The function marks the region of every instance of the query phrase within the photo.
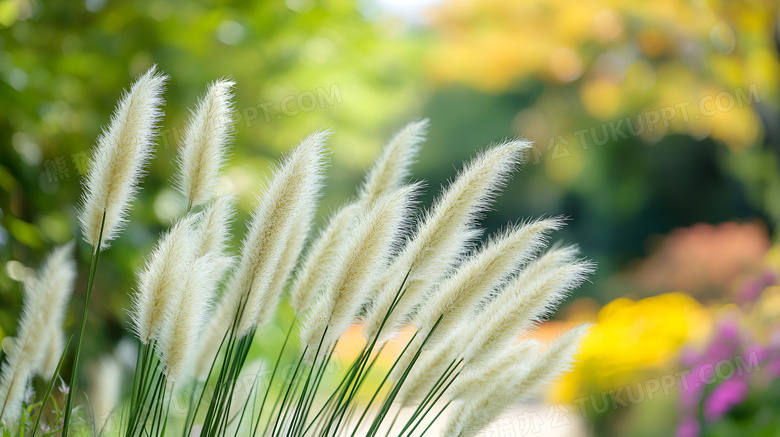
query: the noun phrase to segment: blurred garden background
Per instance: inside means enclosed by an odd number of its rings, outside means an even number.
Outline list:
[[[576,370],[531,404],[519,407],[485,432],[489,435],[777,436],[780,431],[780,248],[776,238],[780,207],[780,17],[776,0],[661,0],[647,3],[618,0],[359,0],[213,1],[59,2],[0,0],[0,338],[12,335],[21,306],[21,281],[52,247],[79,237],[75,209],[89,151],[124,87],[153,64],[171,76],[158,148],[124,235],[101,260],[84,353],[93,362],[106,355],[119,356],[129,334],[126,310],[137,270],[159,233],[186,208],[170,186],[178,140],[187,113],[210,80],[231,76],[236,82],[236,133],[226,181],[240,199],[239,235],[269,163],[315,128],[333,128],[331,164],[319,218],[352,197],[354,186],[392,132],[411,120],[428,117],[432,123],[414,177],[430,181],[425,204],[457,169],[453,166],[493,142],[520,135],[535,142],[533,153],[484,221],[490,230],[520,218],[564,214],[572,220],[555,238],[580,245],[583,253],[598,263],[598,273],[534,334],[547,338],[584,319],[596,323],[581,352]],[[81,272],[66,329],[74,329],[86,278]],[[274,344],[283,335],[280,323],[258,341]],[[78,253],[84,267],[90,250],[81,242]]]

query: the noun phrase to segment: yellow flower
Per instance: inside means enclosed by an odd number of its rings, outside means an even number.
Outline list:
[[[637,375],[653,369],[662,368],[670,363],[684,344],[702,342],[709,334],[711,323],[708,311],[690,296],[680,293],[669,293],[636,301],[624,298],[614,300],[599,311],[596,324],[583,342],[574,371],[563,378],[552,389],[551,395],[557,402],[571,401],[586,394],[610,390],[637,381]]]

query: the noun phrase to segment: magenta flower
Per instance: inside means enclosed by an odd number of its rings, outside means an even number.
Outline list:
[[[761,280],[753,278],[749,278],[743,283],[741,288],[739,289],[738,296],[739,301],[743,303],[752,301],[756,299],[760,294],[763,289],[763,284]]]
[[[746,381],[742,378],[734,377],[723,381],[714,388],[704,401],[703,410],[704,415],[708,422],[713,422],[718,420],[735,406],[744,401],[748,394],[749,389]]]
[[[700,426],[698,422],[695,418],[687,418],[681,422],[676,431],[675,437],[698,437],[701,431]]]

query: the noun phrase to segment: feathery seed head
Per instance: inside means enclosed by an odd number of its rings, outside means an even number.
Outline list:
[[[193,355],[197,357],[194,364],[193,373],[195,378],[199,381],[205,381],[208,377],[211,364],[217,355],[223,338],[232,325],[235,312],[232,302],[223,295],[209,319],[208,325],[203,333],[203,337],[196,346],[197,350]]]
[[[110,241],[116,238],[124,225],[126,216],[145,166],[152,155],[153,140],[161,113],[159,108],[163,102],[162,94],[166,77],[158,73],[154,65],[133,84],[120,100],[109,124],[99,137],[89,164],[89,170],[85,184],[85,192],[80,209],[79,218],[84,239],[94,247],[107,248]],[[104,221],[103,231],[101,236],[101,225]]]
[[[145,344],[150,340],[158,336],[166,311],[179,300],[186,282],[187,271],[194,259],[193,228],[200,214],[189,214],[180,220],[167,232],[159,239],[139,277],[138,287],[133,297],[133,308],[131,312],[131,321],[133,329],[140,340]]]
[[[510,369],[520,366],[525,366],[537,355],[541,345],[541,341],[534,339],[527,339],[517,343],[513,344],[499,355],[492,359],[482,366],[478,366],[470,365],[466,366],[450,388],[447,394],[453,399],[466,396],[470,393],[479,391],[481,386],[485,381],[505,379]]]
[[[550,313],[570,291],[578,287],[594,269],[594,264],[589,261],[575,259],[577,252],[576,248],[571,246],[567,247],[554,246],[548,252],[529,264],[496,295],[486,304],[484,309],[465,327],[462,335],[467,335],[471,341],[464,353],[467,362],[473,359],[476,366],[491,358],[508,344],[513,342],[521,332],[532,327]]]
[[[190,119],[184,133],[183,144],[178,159],[179,167],[176,186],[192,206],[206,204],[213,198],[218,176],[227,154],[227,144],[230,140],[233,105],[233,92],[234,82],[226,80],[218,80],[209,85],[205,95],[199,100],[195,109],[191,113]]]
[[[424,351],[411,369],[397,397],[401,405],[410,406],[422,398],[446,370],[448,366],[458,359],[458,354],[462,347],[462,339],[450,335],[446,340],[435,345],[430,349]],[[411,362],[412,354],[406,354],[401,357],[394,376],[397,380]],[[423,341],[418,335],[415,339],[412,350],[416,350],[422,346]]]
[[[295,276],[290,291],[290,301],[297,314],[303,311],[311,305],[314,298],[322,289],[326,281],[332,273],[340,248],[344,243],[357,222],[362,208],[362,203],[351,203],[344,206],[332,215],[330,219],[306,253],[300,269]]]
[[[530,147],[530,143],[522,141],[513,141],[496,146],[481,153],[468,163],[425,215],[414,235],[406,244],[385,275],[384,285],[372,303],[366,321],[368,335],[373,335],[390,308],[394,297],[406,274],[410,272],[404,295],[387,321],[387,326],[392,330],[398,328],[411,314],[431,286],[446,276],[465,253],[478,235],[475,229],[475,221],[488,206],[495,195],[506,183],[510,175],[522,158],[525,150]]]
[[[159,353],[161,361],[165,364],[165,374],[172,381],[176,381],[190,369],[207,317],[219,279],[215,273],[214,255],[210,254],[197,259],[187,267],[185,284],[175,303],[166,307],[159,333]]]
[[[381,197],[370,205],[341,249],[333,266],[334,273],[325,286],[325,290],[301,325],[301,337],[304,342],[315,349],[327,326],[328,331],[324,344],[329,345],[342,335],[345,330],[354,322],[360,309],[381,273],[388,263],[408,224],[410,210],[420,185],[414,184],[396,190]]]
[[[537,388],[549,383],[560,374],[570,371],[581,342],[592,326],[590,323],[583,323],[567,331],[550,343],[542,353],[534,355],[522,369],[522,378],[516,382],[517,388],[524,392],[529,392],[529,396]]]
[[[360,189],[360,200],[367,203],[371,203],[383,195],[399,187],[410,175],[410,169],[416,158],[429,124],[428,118],[415,122],[411,122],[398,132],[386,146],[367,175]]]
[[[576,327],[559,337],[542,352],[535,354],[529,359],[505,367],[503,372],[496,373],[483,380],[481,384],[474,384],[459,395],[462,400],[452,415],[444,435],[449,437],[460,436],[469,437],[475,435],[494,420],[511,404],[530,397],[540,387],[548,383],[560,374],[569,370],[580,342],[588,330],[588,323]]]
[[[230,227],[235,211],[235,205],[236,201],[234,196],[227,194],[222,194],[217,196],[215,200],[205,207],[197,223],[195,256],[196,258],[204,256],[208,254],[220,255],[224,253],[227,247],[227,243],[230,236]]]
[[[298,313],[309,306],[314,294],[320,292],[325,280],[331,272],[335,254],[348,233],[352,230],[361,212],[382,196],[398,188],[403,181],[409,177],[411,167],[419,150],[419,144],[423,139],[429,121],[425,119],[407,124],[391,139],[375,162],[361,186],[358,200],[343,207],[331,217],[328,224],[321,232],[307,253],[302,266],[292,285],[291,292],[291,303]]]
[[[57,340],[53,338],[61,334],[69,299],[72,293],[76,277],[76,266],[72,256],[75,242],[71,242],[57,248],[50,254],[37,277],[37,282],[32,286],[42,290],[39,297],[41,300],[40,305],[45,305],[50,307],[46,312],[46,317],[43,323],[34,328],[40,336],[37,341],[40,345],[54,342],[53,348],[57,348]],[[43,361],[39,361],[36,367],[41,368]],[[45,378],[50,378],[52,373],[48,373]],[[59,348],[64,347],[64,343],[60,343]],[[56,354],[58,360],[60,354]]]
[[[464,320],[468,320],[477,308],[479,302],[503,283],[524,264],[544,247],[549,233],[562,227],[563,221],[561,217],[533,221],[510,227],[494,236],[479,250],[465,260],[454,273],[444,280],[438,287],[434,288],[413,319],[412,324],[422,332],[427,332],[441,315],[445,315],[438,327],[435,335],[438,339],[451,331]]]
[[[367,337],[381,336],[382,341],[407,321],[418,329],[411,352],[395,362],[407,378],[397,398],[403,407],[417,402],[449,367],[456,365],[458,379],[444,388],[457,407],[445,435],[463,437],[474,435],[517,398],[517,392],[525,396],[569,367],[588,326],[573,328],[540,352],[538,340],[517,341],[520,334],[537,324],[593,271],[593,263],[577,258],[576,248],[556,246],[540,256],[549,234],[563,225],[560,217],[512,225],[474,250],[481,231],[476,223],[513,172],[531,144],[517,139],[485,150],[468,162],[420,219],[413,233],[407,234],[419,183],[403,186],[429,123],[424,120],[408,124],[388,143],[361,185],[357,200],[334,214],[307,252],[290,288],[290,300],[297,314],[301,315],[300,336],[310,355],[322,344],[328,348],[361,316]],[[235,341],[274,317],[281,294],[299,258],[311,228],[322,183],[327,130],[309,135],[274,167],[248,223],[238,259],[213,316],[209,316],[220,278],[233,262],[225,253],[235,200],[226,194],[213,198],[219,172],[224,163],[232,120],[234,82],[222,80],[212,83],[192,111],[178,159],[177,187],[193,206],[205,205],[201,214],[188,214],[159,239],[139,278],[131,315],[133,328],[144,344],[156,338],[155,348],[168,379],[175,382],[191,371],[203,381],[226,333]],[[109,126],[98,141],[80,215],[84,238],[96,248],[106,247],[119,232],[151,149],[165,79],[152,68],[122,97]],[[24,327],[40,321],[40,302],[48,266],[31,285],[18,337],[8,349],[9,358],[0,377],[0,419],[16,418],[31,370],[50,366],[40,346],[61,347],[61,314],[43,334]],[[438,331],[427,337],[439,319]],[[409,370],[412,356],[419,359]]]
[[[64,350],[65,344],[65,338],[64,333],[61,327],[56,327],[51,334],[50,339],[46,348],[43,359],[36,370],[36,374],[48,382],[53,377],[60,358]]]
[[[47,347],[61,328],[68,300],[72,292],[76,274],[75,264],[72,259],[73,244],[69,243],[54,250],[49,256],[37,274],[25,284],[25,293],[22,312],[14,345],[6,350],[6,358],[0,373],[0,421],[11,422],[17,421],[21,414],[22,401],[30,379],[34,371],[42,369]]]
[[[241,319],[237,328],[237,336],[243,336],[256,325],[265,305],[274,305],[279,296],[269,294],[269,289],[297,223],[298,217],[306,212],[317,200],[320,190],[325,159],[324,144],[329,135],[328,131],[320,131],[308,136],[289,155],[285,157],[268,183],[250,220],[247,233],[242,243],[240,259],[229,280],[226,290],[226,296],[235,313],[241,312]]]
[[[300,257],[307,238],[311,230],[314,221],[317,203],[316,198],[311,201],[302,205],[297,217],[292,231],[280,258],[277,267],[267,291],[268,298],[260,310],[257,321],[257,325],[261,325],[273,319],[275,313],[282,293]]]

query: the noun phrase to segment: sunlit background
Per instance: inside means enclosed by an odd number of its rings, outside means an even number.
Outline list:
[[[246,218],[270,162],[308,133],[320,127],[333,128],[331,162],[320,217],[349,199],[363,172],[393,131],[412,119],[430,117],[430,132],[414,176],[429,181],[426,203],[467,157],[489,144],[517,135],[535,141],[535,149],[484,222],[492,230],[519,218],[564,214],[572,220],[556,238],[575,243],[600,266],[592,281],[568,299],[559,313],[534,334],[545,339],[584,319],[596,323],[581,352],[576,370],[529,404],[519,405],[485,432],[491,436],[593,435],[770,436],[780,430],[780,246],[774,243],[780,211],[780,77],[777,1],[662,0],[649,2],[617,0],[361,0],[211,1],[59,1],[0,0],[0,338],[13,334],[21,303],[20,281],[51,247],[79,237],[75,207],[87,156],[122,89],[154,63],[171,76],[158,148],[125,234],[101,262],[84,351],[93,362],[106,355],[122,358],[122,339],[129,338],[126,310],[136,270],[157,236],[184,208],[170,184],[180,132],[189,109],[209,81],[228,76],[237,82],[235,143],[225,183],[241,197],[241,218]],[[281,321],[258,342],[273,346],[282,335]],[[85,275],[81,273],[74,302],[81,302]],[[65,328],[72,330],[76,321],[72,311]],[[82,243],[79,258],[86,259],[89,249]]]

